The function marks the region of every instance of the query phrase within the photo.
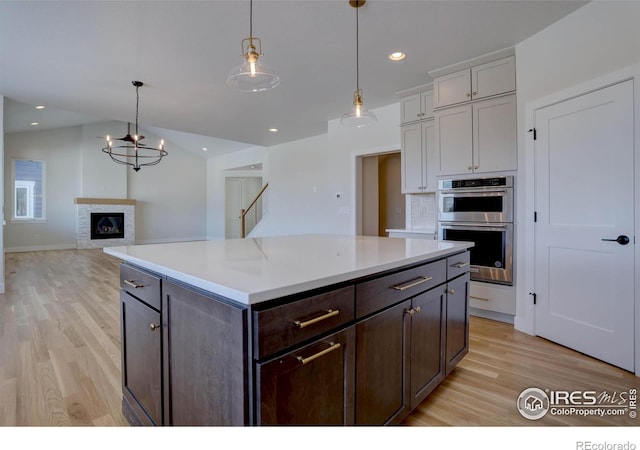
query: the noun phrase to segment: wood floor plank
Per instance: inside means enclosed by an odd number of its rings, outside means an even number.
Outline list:
[[[0,295],[0,426],[127,426],[121,411],[121,378],[119,296],[119,261],[98,249],[15,253],[5,255],[5,294]],[[476,426],[557,427],[572,426],[639,426],[640,420],[623,417],[546,416],[535,422],[519,415],[516,404],[519,393],[527,387],[556,390],[587,390],[619,392],[640,388],[640,378],[630,373],[543,339],[515,331],[511,325],[473,317],[470,321],[470,351],[446,380],[404,421],[403,425],[419,427]]]

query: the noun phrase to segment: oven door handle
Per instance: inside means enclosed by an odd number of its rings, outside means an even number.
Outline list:
[[[484,191],[480,190],[443,190],[438,192],[442,194],[463,194],[460,196],[472,196],[476,195],[487,196],[491,196],[491,194],[495,194],[498,196],[502,196],[502,194],[506,194],[508,192],[505,190],[490,190]]]
[[[444,224],[440,223],[442,229],[456,229],[475,230],[484,231],[503,230],[507,230],[507,225],[494,225],[496,224],[484,225],[477,224],[471,225]]]

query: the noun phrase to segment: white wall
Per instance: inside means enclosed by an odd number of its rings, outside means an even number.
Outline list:
[[[82,150],[80,156],[82,161],[80,174],[81,182],[81,189],[79,197],[98,198],[117,198],[122,199],[127,198],[127,167],[111,162],[109,156],[100,150],[106,143],[105,139],[98,138],[108,135],[114,139],[126,136],[126,123],[111,121],[83,125],[80,146]],[[123,141],[114,141],[115,144]]]
[[[0,199],[4,199],[4,122],[4,96],[0,95],[0,137],[3,139],[0,139]],[[5,293],[4,261],[4,227],[2,227],[2,231],[0,234],[0,255],[3,255],[0,259],[0,294]],[[4,219],[5,204],[3,200],[2,212],[3,210],[3,215],[2,219]]]
[[[203,158],[179,147],[171,141],[165,140],[165,147],[169,153],[158,165],[141,168],[137,173],[130,167],[126,167],[126,198],[136,199],[136,244],[178,241],[201,240],[206,239],[206,185],[206,165]],[[145,141],[150,145],[155,145],[160,142],[160,137],[141,129],[146,137]],[[110,160],[107,155],[103,154],[103,165],[118,165]]]
[[[374,110],[379,122],[374,126],[362,128],[347,128],[339,124],[339,119],[330,121],[327,134],[312,137],[267,148],[258,147],[213,158],[208,161],[207,231],[210,239],[224,239],[224,175],[237,176],[226,171],[230,168],[259,163],[263,163],[262,180],[269,183],[264,219],[253,232],[252,236],[313,233],[355,234],[356,157],[360,155],[381,153],[400,149],[400,112],[399,103]],[[335,194],[342,194],[339,200]]]
[[[533,288],[533,277],[532,266],[533,248],[532,244],[533,226],[531,215],[533,207],[533,195],[532,171],[530,134],[525,131],[531,126],[527,111],[527,105],[543,97],[605,75],[640,62],[640,2],[592,2],[581,8],[516,46],[516,61],[518,108],[518,154],[519,167],[517,183],[518,225],[516,270],[517,290],[517,313],[514,324],[516,328],[528,332],[533,332],[533,308],[529,294]]]
[[[80,126],[58,129],[5,134],[4,200],[5,208],[5,251],[21,251],[72,248],[76,248],[76,206],[73,201],[80,191],[80,171],[79,146],[82,130]],[[45,162],[45,176],[46,222],[23,223],[11,221],[13,203],[12,192],[12,159],[26,159],[41,160]]]
[[[101,149],[104,141],[96,138],[108,133],[120,137],[126,133],[126,124],[117,122],[105,122],[74,127],[6,134],[5,139],[5,159],[4,182],[7,225],[5,229],[5,251],[19,251],[76,248],[76,197],[119,198],[136,199],[136,243],[144,243],[206,239],[206,165],[204,159],[181,148],[169,141],[165,142],[169,153],[157,166],[144,167],[137,173],[130,167],[114,163]],[[27,158],[46,161],[46,223],[11,223],[11,158]],[[158,142],[160,138],[143,130],[149,144]]]

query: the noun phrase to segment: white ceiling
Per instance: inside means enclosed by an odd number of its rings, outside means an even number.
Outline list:
[[[249,1],[231,0],[223,1],[0,1],[0,94],[6,95],[5,132],[33,129],[30,123],[38,120],[40,129],[103,120],[135,121],[135,90],[130,81],[140,80],[140,125],[203,154],[201,147],[209,148],[207,156],[257,145],[269,146],[327,132],[327,122],[350,110],[355,81],[355,11],[346,0],[255,0],[253,7],[253,35],[262,39],[263,60],[281,76],[281,84],[274,90],[257,93],[234,92],[224,84],[229,70],[241,63],[241,40],[249,35]],[[507,47],[511,47],[585,4],[578,1],[438,1],[370,0],[359,10],[360,46],[360,86],[364,91],[365,108],[371,109],[397,102],[396,92],[430,82],[429,71]],[[407,53],[406,60],[392,64],[386,57],[397,49]],[[42,104],[48,108],[37,112],[32,106]],[[278,134],[267,131],[271,127],[279,128]]]

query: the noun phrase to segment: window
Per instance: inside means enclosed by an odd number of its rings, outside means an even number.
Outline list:
[[[13,219],[17,221],[45,220],[45,197],[44,195],[45,165],[43,161],[24,160],[13,160],[14,196]]]

